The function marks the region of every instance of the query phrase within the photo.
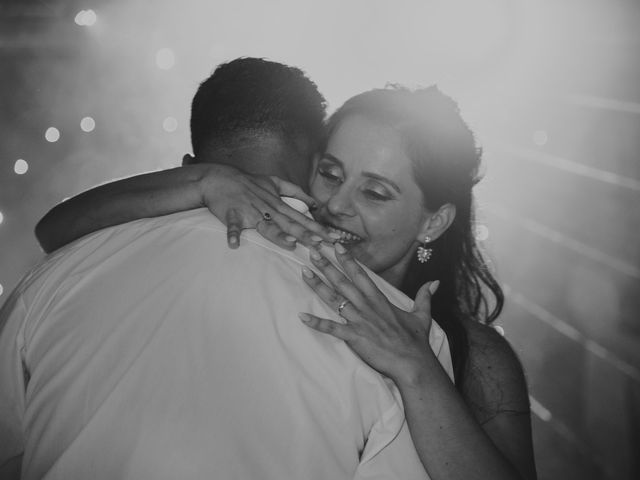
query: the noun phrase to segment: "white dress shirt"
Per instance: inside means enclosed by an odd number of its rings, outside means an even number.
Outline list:
[[[301,280],[301,266],[308,263],[308,251],[302,246],[291,252],[280,249],[252,231],[243,232],[241,249],[227,248],[226,227],[203,209],[114,226],[83,238],[49,256],[22,280],[0,312],[0,464],[24,452],[22,477],[28,479],[293,479],[428,479],[411,442],[397,390],[392,383],[362,362],[342,341],[308,328],[297,317],[298,312],[310,312],[322,317],[338,318]],[[449,348],[442,330],[434,323],[429,341],[446,371],[451,375]],[[410,309],[410,300],[378,278],[377,282],[393,303]]]

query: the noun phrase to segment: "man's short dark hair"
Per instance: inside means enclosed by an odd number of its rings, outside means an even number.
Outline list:
[[[326,102],[316,86],[300,69],[259,58],[240,58],[218,66],[212,75],[201,84],[192,101],[191,124],[192,147],[196,157],[213,147],[226,146],[240,135],[265,133],[282,135],[286,139],[294,139],[302,134],[315,148],[323,137]]]

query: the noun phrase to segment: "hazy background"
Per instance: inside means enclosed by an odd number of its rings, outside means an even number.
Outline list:
[[[189,149],[188,106],[198,84],[220,63],[240,56],[260,56],[302,67],[317,83],[333,110],[352,94],[390,82],[417,86],[435,83],[458,100],[485,151],[485,180],[478,186],[479,214],[478,231],[508,292],[507,306],[500,322],[524,362],[529,378],[538,468],[541,479],[640,479],[640,51],[640,2],[629,0],[334,0],[172,1],[110,0],[64,1],[0,0],[0,304],[28,268],[43,257],[32,234],[35,223],[53,204],[95,184],[134,173],[176,165]]]

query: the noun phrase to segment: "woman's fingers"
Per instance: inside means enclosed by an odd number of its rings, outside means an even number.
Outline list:
[[[355,308],[359,309],[366,308],[366,304],[360,291],[347,277],[316,249],[310,249],[310,257],[313,264],[322,273],[332,286],[331,291],[336,291],[342,296],[351,302]],[[331,305],[336,309],[338,305]]]
[[[316,247],[325,239],[313,231],[308,229],[304,224],[302,224],[279,212],[274,211],[272,215],[273,223],[277,224],[283,234],[293,237],[304,245],[311,247]]]
[[[429,322],[431,321],[431,298],[439,286],[439,280],[425,283],[418,291],[415,298],[413,312]]]
[[[288,234],[276,223],[273,221],[267,221],[263,219],[256,224],[256,229],[264,238],[281,247],[288,250],[293,250],[296,246],[296,237]]]
[[[338,261],[343,268],[348,277],[369,301],[374,303],[377,307],[382,303],[387,304],[387,299],[377,287],[365,271],[356,261],[343,245],[336,243],[335,246],[336,257]]]
[[[348,325],[343,324],[327,319],[318,317],[314,315],[306,313],[299,313],[299,318],[308,326],[320,332],[328,334],[345,341],[349,341],[353,339],[354,335],[351,329]]]
[[[239,246],[239,241],[242,229],[242,218],[240,214],[236,209],[232,208],[227,211],[225,221],[226,219],[228,246],[232,249],[237,249]]]
[[[309,207],[315,207],[316,203],[314,199],[303,191],[302,188],[290,182],[284,180],[276,176],[269,176],[270,180],[274,183],[278,191],[279,195],[284,196],[295,198],[302,201]]]
[[[302,270],[304,282],[310,286],[319,297],[326,304],[339,315],[349,321],[358,321],[360,317],[358,313],[357,306],[347,297],[322,281],[311,269],[303,266]]]
[[[294,236],[304,243],[314,234],[321,238],[316,243],[323,240],[331,243],[336,239],[335,236],[329,233],[326,227],[288,205],[278,196],[273,194],[257,185],[254,192],[260,199],[268,205],[274,218],[279,222],[284,231]],[[282,215],[277,218],[276,213]]]

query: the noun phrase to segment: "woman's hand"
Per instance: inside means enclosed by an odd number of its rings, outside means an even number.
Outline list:
[[[291,207],[281,200],[280,195],[299,199],[311,207],[315,206],[315,201],[298,186],[274,176],[250,175],[230,166],[217,164],[211,166],[200,181],[202,204],[227,226],[228,244],[230,248],[238,248],[240,235],[243,229],[255,228],[265,238],[286,249],[294,249],[297,241],[309,246],[316,246],[324,240],[332,243],[334,239],[323,226]]]
[[[329,282],[329,286],[308,268],[303,267],[303,279],[320,297],[327,305],[336,310],[346,322],[341,323],[302,312],[299,317],[310,327],[343,340],[370,366],[398,383],[415,381],[416,377],[422,374],[427,356],[432,355],[428,342],[431,323],[430,300],[438,285],[437,281],[425,284],[418,292],[413,312],[406,312],[392,305],[364,271],[342,245],[336,243],[336,257],[346,273],[344,274],[316,250],[311,250],[311,261]]]

